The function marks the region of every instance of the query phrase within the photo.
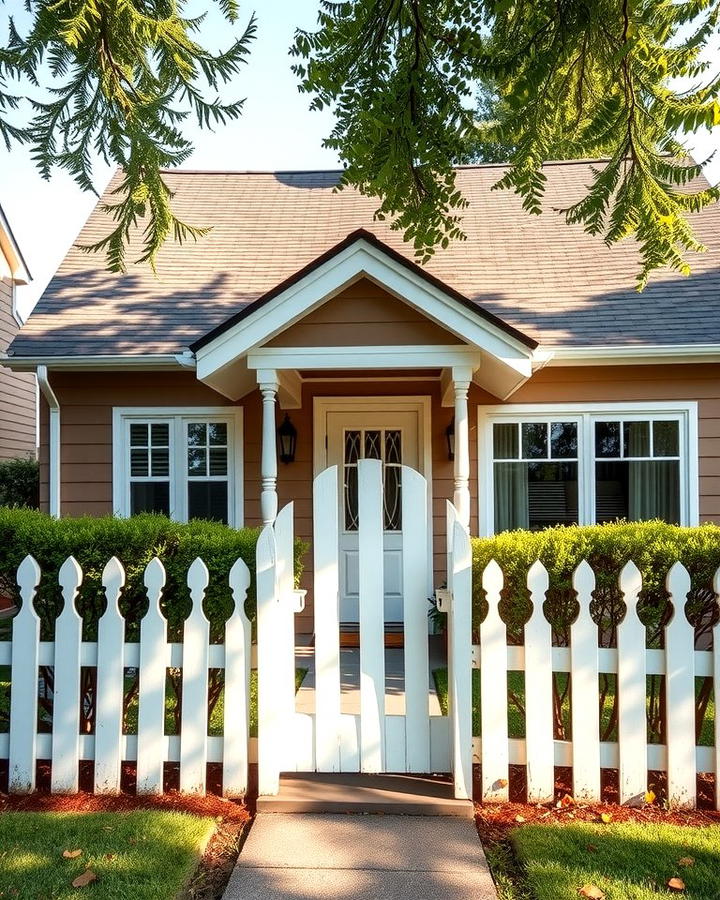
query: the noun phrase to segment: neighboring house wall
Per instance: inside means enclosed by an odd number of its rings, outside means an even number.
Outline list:
[[[62,515],[107,514],[112,513],[112,407],[142,406],[233,406],[228,400],[196,381],[193,372],[106,373],[51,373],[51,382],[61,406],[62,436]],[[720,521],[720,365],[671,365],[665,366],[545,368],[511,398],[511,403],[546,403],[550,413],[554,404],[573,402],[597,402],[695,400],[699,402],[700,521]],[[313,402],[314,396],[431,396],[432,404],[431,422],[435,567],[439,575],[444,572],[445,500],[453,497],[453,464],[448,461],[445,430],[452,417],[452,409],[441,406],[439,381],[377,382],[317,382],[304,385],[302,408],[289,412],[298,432],[296,461],[289,465],[278,464],[278,491],[280,506],[294,500],[296,535],[308,541],[312,538]],[[260,523],[261,401],[257,390],[240,401],[244,409],[243,447],[244,467],[245,524],[254,526]],[[478,521],[477,406],[498,404],[497,399],[473,386],[470,397],[471,531],[476,534]],[[41,501],[47,509],[47,405],[41,400]],[[304,584],[310,585],[312,557],[308,554]],[[302,622],[309,627],[311,610],[309,605]],[[277,422],[282,421],[282,411],[278,409]]]
[[[32,374],[14,373],[4,367],[0,367],[0,460],[18,457],[34,456],[36,451],[36,395],[35,378]],[[0,250],[0,352],[5,350],[19,329],[19,325],[13,314],[12,305],[12,283],[4,257]]]

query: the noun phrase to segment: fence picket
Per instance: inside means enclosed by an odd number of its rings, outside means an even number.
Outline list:
[[[715,783],[715,808],[720,812],[720,716],[718,709],[720,694],[720,620],[713,627],[713,686],[715,702],[714,731],[714,761]],[[718,568],[714,576],[713,583],[716,605],[720,606],[720,568]]]
[[[617,689],[620,802],[634,804],[643,801],[647,787],[646,649],[646,635],[645,628],[637,614],[638,595],[642,587],[642,578],[636,565],[631,561],[625,565],[620,574],[620,586],[626,606],[626,613],[618,628],[617,641],[618,659]]]
[[[599,706],[597,701],[599,685],[598,629],[590,614],[590,606],[595,585],[595,576],[589,564],[584,559],[573,573],[573,585],[579,605],[579,613],[571,628],[571,687],[573,795],[577,801],[599,801],[601,789],[600,772]]]
[[[276,667],[275,638],[278,619],[277,576],[277,554],[274,530],[270,524],[263,528],[258,541],[256,551],[257,618],[258,704],[258,788],[260,795],[269,796],[277,794],[279,790],[280,758],[279,684],[278,671]]]
[[[184,625],[183,646],[182,699],[180,745],[180,790],[189,793],[204,793],[206,781],[208,719],[208,679],[209,623],[203,611],[202,604],[209,581],[209,572],[204,562],[198,556],[188,570],[187,582],[192,601],[192,610]]]
[[[402,493],[402,572],[404,638],[405,731],[406,772],[427,773],[430,769],[430,729],[428,695],[429,658],[427,616],[428,553],[427,534],[427,482],[423,475],[404,465],[401,472]]]
[[[313,496],[314,601],[315,654],[316,764],[319,770],[329,772],[341,771],[341,702],[339,634],[339,585],[338,476],[337,465],[324,470],[314,479]]]
[[[238,558],[231,568],[229,582],[234,602],[234,609],[225,626],[225,648],[223,750],[223,797],[241,797],[246,794],[248,782],[249,704],[249,691],[251,648],[251,624],[245,612],[245,603],[251,580],[249,568],[242,558]]]
[[[164,732],[167,652],[166,631],[166,622],[160,610],[160,600],[166,581],[165,569],[160,560],[155,556],[147,565],[144,575],[144,582],[149,603],[148,609],[141,621],[140,632],[138,729],[137,744],[137,794],[161,794],[163,790]]]
[[[361,772],[376,773],[383,771],[385,758],[385,690],[383,523],[382,464],[378,459],[364,459],[358,461],[358,537],[360,658]]]
[[[452,705],[453,769],[454,792],[456,799],[471,799],[473,791],[472,774],[472,554],[469,534],[466,527],[457,519],[453,528],[452,556],[453,586],[450,609],[453,665],[451,671],[450,689],[453,699]]]
[[[80,696],[82,620],[75,607],[75,599],[82,581],[82,570],[74,557],[69,556],[60,568],[59,577],[64,603],[62,611],[56,622],[55,637],[51,771],[51,793],[74,793],[78,791],[80,738]]]
[[[33,602],[41,576],[40,566],[32,556],[28,554],[17,569],[17,578],[22,604],[20,611],[12,622],[10,723],[9,744],[9,792],[19,794],[30,793],[35,790],[37,750],[38,665],[40,630],[40,620],[34,609]]]
[[[499,614],[498,606],[504,581],[501,569],[496,560],[491,560],[483,572],[482,583],[488,605],[488,613],[480,628],[481,664],[481,684],[482,794],[483,801],[507,801],[509,765],[507,691],[507,640],[506,627]]]
[[[102,583],[105,591],[107,607],[98,624],[97,655],[94,790],[100,794],[117,794],[120,790],[122,726],[123,721],[124,677],[124,647],[125,621],[120,612],[118,604],[125,581],[125,572],[119,560],[113,556],[105,566],[102,575]]]
[[[527,771],[527,801],[533,803],[543,803],[552,801],[554,794],[554,761],[552,655],[551,627],[544,614],[543,605],[549,585],[548,572],[539,560],[530,567],[527,578],[527,585],[530,592],[533,612],[524,629],[525,659],[525,695]]]
[[[696,803],[695,698],[694,631],[685,614],[685,606],[691,585],[689,573],[680,562],[676,562],[667,575],[666,588],[670,594],[674,612],[665,630],[666,678],[666,693],[665,714],[667,741],[667,772],[668,798],[670,805],[691,809]]]
[[[284,734],[281,740],[281,769],[291,768],[293,748],[290,737],[295,711],[295,615],[293,606],[294,598],[294,563],[293,544],[294,536],[293,527],[294,505],[291,501],[278,514],[274,523],[274,529],[277,553],[277,582],[278,599],[276,641],[276,665],[278,669],[278,696],[280,724]]]

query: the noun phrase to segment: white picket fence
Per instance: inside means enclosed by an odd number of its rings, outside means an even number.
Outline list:
[[[694,631],[684,611],[691,584],[688,572],[678,561],[667,575],[666,585],[675,612],[665,628],[665,649],[646,649],[646,631],[636,611],[643,580],[634,562],[627,562],[618,579],[627,611],[617,630],[617,649],[598,647],[598,627],[589,615],[595,576],[587,562],[580,563],[572,579],[581,611],[571,627],[570,647],[552,647],[550,626],[542,610],[548,588],[548,573],[538,561],[529,569],[527,583],[534,609],[524,631],[524,646],[508,646],[506,627],[497,610],[504,577],[498,564],[492,561],[483,572],[482,585],[490,608],[480,627],[480,644],[474,648],[474,663],[481,671],[481,738],[473,738],[473,760],[481,765],[483,801],[507,801],[509,764],[525,765],[528,802],[548,802],[554,798],[554,766],[572,766],[574,799],[591,801],[600,799],[601,769],[618,769],[621,803],[643,800],[648,787],[648,771],[666,772],[668,800],[672,806],[692,808],[696,803],[696,773],[720,773],[720,715],[714,719],[714,747],[695,746],[695,677],[713,677],[716,705],[720,696],[720,623],[714,627],[713,650],[695,650]],[[647,743],[647,675],[665,676],[667,745]],[[552,672],[570,673],[572,741],[553,740]],[[600,742],[599,673],[616,675],[618,706],[617,742]],[[507,674],[512,671],[525,671],[525,739],[509,739]],[[716,596],[720,593],[720,569],[713,584]],[[716,782],[716,805],[720,810],[720,793]]]
[[[23,606],[13,622],[12,640],[0,642],[0,666],[11,667],[10,734],[0,734],[0,759],[8,759],[10,792],[27,794],[35,789],[37,760],[51,760],[51,792],[58,793],[78,792],[80,760],[94,760],[94,791],[113,794],[120,791],[122,761],[136,761],[137,793],[162,794],[164,762],[179,762],[181,791],[193,793],[205,792],[207,762],[220,762],[223,767],[223,795],[236,798],[246,794],[248,779],[250,639],[250,623],[243,609],[251,579],[247,565],[239,558],[230,571],[229,584],[234,600],[234,611],[226,623],[223,644],[210,644],[209,623],[201,608],[209,578],[207,567],[198,557],[189,568],[187,582],[192,598],[192,612],[184,624],[183,643],[167,642],[167,623],[159,606],[167,575],[159,558],[151,560],[143,577],[150,608],[141,621],[139,643],[125,643],[125,623],[118,606],[126,577],[121,563],[113,556],[103,570],[102,581],[108,605],[99,621],[97,641],[82,642],[82,621],[74,605],[84,574],[73,556],[63,563],[58,576],[65,604],[56,622],[54,642],[40,641],[40,621],[32,603],[41,580],[41,570],[31,555],[21,563],[17,576]],[[165,735],[166,670],[171,667],[182,669],[182,706],[180,735]],[[224,736],[208,736],[208,684],[210,668],[224,669]],[[38,733],[38,667],[54,667],[52,734]],[[97,668],[95,724],[94,734],[80,734],[82,666]],[[126,668],[140,669],[137,735],[123,734],[123,707]]]

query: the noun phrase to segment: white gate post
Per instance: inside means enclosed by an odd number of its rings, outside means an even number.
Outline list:
[[[694,628],[689,622],[685,613],[685,606],[691,586],[690,576],[685,568],[678,560],[667,574],[666,587],[671,596],[674,612],[665,629],[666,689],[665,717],[667,740],[667,789],[669,804],[676,807],[693,808],[696,804],[695,675],[695,647]]]
[[[229,581],[234,603],[234,609],[225,626],[225,679],[223,743],[223,797],[243,797],[247,791],[249,744],[249,701],[251,649],[251,625],[244,608],[250,581],[250,571],[242,558],[238,558],[230,570]]]
[[[295,711],[295,641],[294,578],[294,534],[293,523],[294,505],[291,501],[279,512],[273,526],[274,530],[277,556],[276,567],[276,581],[278,596],[276,637],[276,665],[278,673],[279,724],[282,730],[281,743],[281,769],[287,769],[294,765],[294,748],[291,740],[292,728]]]
[[[488,604],[488,613],[480,627],[481,681],[481,741],[482,801],[507,801],[509,797],[508,786],[509,760],[508,725],[507,672],[508,655],[506,626],[499,614],[498,606],[504,581],[501,569],[496,560],[491,560],[483,572],[482,581]]]
[[[277,659],[276,639],[278,618],[277,555],[275,536],[272,526],[266,525],[261,532],[256,549],[258,702],[258,791],[261,796],[275,795],[279,792],[280,754],[279,704],[281,695],[280,676],[276,665]]]
[[[449,670],[449,686],[452,699],[450,712],[452,729],[454,794],[457,799],[472,799],[472,779],[472,555],[470,538],[466,526],[460,521],[454,521],[452,537],[452,591],[449,615],[452,620],[450,639],[452,643],[451,666]]]

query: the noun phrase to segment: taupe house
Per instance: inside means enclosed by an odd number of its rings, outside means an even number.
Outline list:
[[[15,373],[4,366],[0,366],[0,461],[13,458],[34,456],[36,452],[36,415],[37,407],[35,378],[29,373]],[[22,323],[16,304],[16,286],[27,284],[31,279],[30,273],[5,215],[0,206],[0,353],[4,352],[17,333]]]
[[[164,512],[175,518],[210,517],[238,526],[272,521],[279,505],[294,499],[296,532],[308,540],[312,537],[312,476],[337,464],[341,488],[341,619],[352,622],[356,603],[357,460],[369,456],[384,461],[386,620],[395,620],[402,599],[398,463],[416,468],[427,477],[435,527],[428,537],[442,571],[446,498],[453,499],[473,534],[551,525],[659,518],[683,524],[720,520],[720,206],[694,216],[694,228],[710,252],[692,257],[692,277],[658,273],[642,294],[633,289],[639,254],[630,241],[610,249],[552,212],[576,200],[590,179],[589,162],[548,163],[546,214],[531,218],[514,194],[489,190],[502,172],[493,165],[460,168],[457,183],[471,203],[463,215],[467,241],[453,243],[421,268],[399,233],[372,217],[377,202],[348,189],[335,193],[338,172],[169,172],[166,177],[181,219],[214,229],[197,243],[164,246],[157,276],[142,266],[121,275],[106,272],[103,259],[73,247],[11,348],[7,362],[17,372],[38,372],[41,388],[40,443],[43,505],[55,515]],[[87,244],[108,233],[109,222],[98,206],[78,240]]]

